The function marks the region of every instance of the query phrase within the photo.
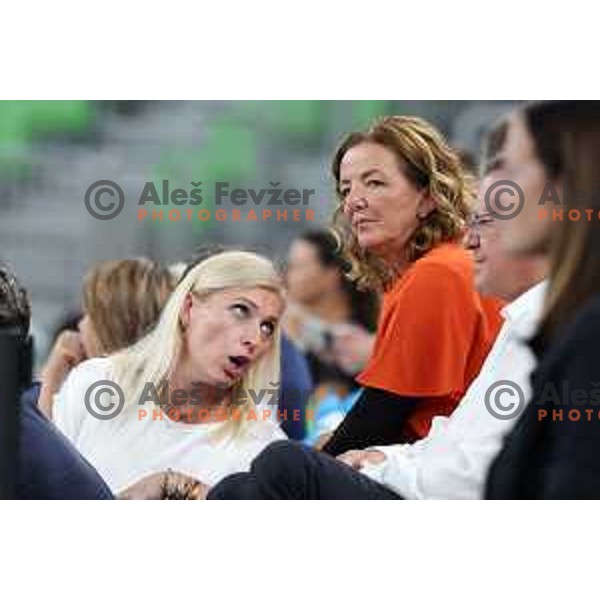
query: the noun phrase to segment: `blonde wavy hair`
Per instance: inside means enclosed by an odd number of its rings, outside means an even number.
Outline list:
[[[475,184],[473,177],[464,169],[459,154],[449,146],[439,131],[424,119],[406,116],[389,116],[378,119],[366,132],[351,132],[339,145],[332,162],[332,173],[335,180],[338,204],[333,216],[333,227],[338,236],[341,249],[352,267],[348,275],[362,289],[387,290],[397,275],[391,267],[372,253],[361,248],[347,218],[343,213],[343,199],[339,191],[341,162],[350,149],[363,143],[376,143],[394,152],[402,172],[417,189],[428,191],[435,203],[435,209],[420,222],[406,247],[406,260],[414,262],[440,243],[460,240],[463,234],[466,220],[473,204]]]
[[[170,296],[154,329],[136,344],[119,352],[111,357],[114,367],[114,378],[123,390],[127,405],[140,398],[146,385],[151,382],[161,392],[163,383],[169,380],[182,353],[184,337],[180,319],[185,300],[189,292],[201,297],[232,288],[262,288],[275,292],[285,302],[284,288],[281,277],[270,260],[255,253],[235,250],[221,252],[203,260],[188,270]],[[273,386],[270,382],[278,382],[280,371],[280,329],[277,325],[273,344],[266,354],[250,367],[244,376],[233,388],[234,392],[245,392],[248,399],[248,390],[262,390]],[[221,431],[242,430],[248,421],[247,415],[255,403],[248,401],[239,407],[239,418],[226,420]]]

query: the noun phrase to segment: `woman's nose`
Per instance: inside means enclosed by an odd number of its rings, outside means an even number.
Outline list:
[[[260,332],[260,328],[251,327],[245,330],[242,336],[242,343],[243,347],[250,351],[251,354],[255,352],[259,344],[261,339]]]
[[[364,193],[360,190],[350,191],[344,200],[344,214],[347,216],[352,216],[353,213],[366,207],[367,202]]]
[[[463,242],[466,249],[473,250],[479,248],[480,242],[479,234],[475,226],[467,226],[464,236]]]

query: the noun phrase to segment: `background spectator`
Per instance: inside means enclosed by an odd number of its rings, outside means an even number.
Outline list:
[[[67,330],[62,332],[55,341],[50,355],[41,373],[40,410],[51,418],[53,397],[72,368],[84,359],[111,354],[136,342],[154,326],[173,288],[174,283],[169,271],[157,263],[145,258],[101,262],[95,264],[86,275],[83,286],[83,316],[78,325],[78,332]]]

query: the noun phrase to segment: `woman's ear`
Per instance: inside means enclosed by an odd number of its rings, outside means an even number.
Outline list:
[[[435,210],[436,206],[435,200],[433,198],[430,193],[424,193],[421,197],[417,205],[417,217],[420,221],[424,220]]]
[[[189,326],[191,318],[191,313],[193,301],[193,297],[191,292],[188,292],[185,297],[183,303],[180,314],[180,323],[183,330],[186,330]]]

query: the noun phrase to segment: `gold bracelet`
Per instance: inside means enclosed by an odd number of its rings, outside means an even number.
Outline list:
[[[169,468],[165,473],[163,481],[162,495],[163,499],[170,500],[177,499],[177,489],[173,482],[173,477],[174,473],[172,469]]]
[[[162,498],[168,500],[179,500],[198,499],[201,491],[201,483],[190,477],[184,476],[174,473],[172,469],[167,469],[164,475],[161,488]]]

